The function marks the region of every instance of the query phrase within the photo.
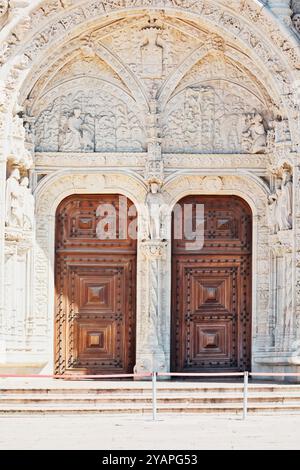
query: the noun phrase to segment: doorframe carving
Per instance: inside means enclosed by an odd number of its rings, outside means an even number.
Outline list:
[[[77,171],[71,170],[59,171],[44,178],[36,189],[36,242],[34,251],[35,267],[34,290],[34,326],[33,337],[40,337],[42,341],[37,345],[40,350],[39,356],[43,365],[43,372],[53,373],[54,367],[54,330],[53,326],[54,312],[54,260],[55,238],[55,215],[57,206],[63,199],[72,194],[121,194],[128,197],[135,205],[140,216],[140,204],[144,202],[146,195],[146,187],[140,175],[123,171],[95,170]],[[266,218],[267,190],[255,181],[252,175],[238,176],[219,176],[220,173],[214,172],[221,179],[221,187],[217,190],[209,176],[199,174],[189,175],[182,173],[170,176],[163,189],[164,198],[169,205],[169,213],[165,218],[165,232],[169,241],[171,233],[171,212],[175,203],[183,197],[194,194],[235,195],[240,197],[248,203],[253,213],[252,280],[252,367],[255,371],[255,356],[268,340],[268,304],[265,300],[270,298],[269,285],[269,274],[265,272],[264,267],[269,255],[267,222]],[[164,316],[163,333],[165,340],[165,370],[170,370],[171,302],[170,286],[171,282],[171,249],[170,242],[166,248],[163,282],[160,304]],[[136,301],[137,363],[139,370],[139,359],[145,353],[142,342],[143,334],[143,319],[147,313],[143,307],[143,300],[147,286],[147,279],[141,249],[141,240],[137,242],[137,297]]]

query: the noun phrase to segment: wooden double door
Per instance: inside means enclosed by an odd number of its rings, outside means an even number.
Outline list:
[[[176,371],[190,372],[194,371],[203,372],[234,371],[249,370],[251,365],[251,258],[252,236],[252,217],[250,207],[241,199],[234,196],[188,196],[180,201],[182,217],[188,205],[192,205],[192,213],[195,218],[197,204],[204,204],[204,245],[202,249],[195,247],[186,239],[173,239],[172,268],[172,368]]]
[[[124,198],[120,199],[120,195],[72,195],[64,200],[58,208],[56,218],[56,260],[55,271],[56,277],[55,366],[55,374],[87,374],[132,373],[135,361],[135,329],[136,241],[128,236],[126,229],[132,221],[133,217],[124,217]],[[108,225],[102,224],[104,231],[108,231],[108,238],[99,237],[99,213],[108,216]],[[129,200],[125,200],[126,212],[132,204]],[[107,215],[104,208],[108,208]],[[115,237],[111,236],[115,230]],[[120,204],[123,211],[121,215]]]

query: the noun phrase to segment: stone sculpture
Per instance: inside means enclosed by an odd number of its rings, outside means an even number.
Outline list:
[[[267,134],[263,122],[262,116],[258,112],[254,111],[254,114],[248,118],[248,127],[243,133],[243,143],[246,149],[251,153],[261,153],[265,152],[267,143]]]
[[[21,207],[23,215],[23,229],[32,229],[34,224],[34,197],[29,187],[29,181],[28,177],[23,177],[20,183],[20,191]]]
[[[271,234],[276,234],[280,230],[290,230],[292,227],[292,196],[293,186],[291,173],[288,169],[284,169],[282,175],[282,180],[277,180],[275,191],[269,196],[268,215],[269,225],[271,230]]]
[[[283,172],[283,176],[280,196],[278,199],[278,218],[279,226],[280,230],[288,230],[292,228],[292,206],[293,188],[293,184],[291,178],[291,174],[289,170],[285,169]]]
[[[94,146],[91,136],[93,132],[93,130],[89,128],[88,119],[82,116],[80,108],[74,108],[72,115],[68,118],[64,117],[62,127],[61,141],[60,148],[63,151],[75,151],[79,152],[83,150],[93,150]]]
[[[5,219],[6,226],[17,227],[22,228],[23,224],[23,214],[21,206],[21,201],[22,197],[21,194],[19,180],[20,182],[20,173],[18,168],[14,168],[6,182],[6,221]]]
[[[160,240],[161,236],[161,223],[162,213],[163,197],[159,190],[159,183],[154,180],[149,182],[149,190],[146,197],[147,221],[147,235],[148,239],[153,240]]]

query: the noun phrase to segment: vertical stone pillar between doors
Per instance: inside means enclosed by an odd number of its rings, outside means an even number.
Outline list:
[[[168,241],[154,240],[144,240],[139,242],[138,253],[139,258],[138,267],[138,279],[140,287],[138,295],[137,332],[137,339],[136,360],[135,373],[140,374],[154,371],[158,372],[169,371],[170,357],[170,316],[166,306],[168,303],[165,296],[167,289],[166,283],[169,283],[168,266],[168,259],[169,245]]]

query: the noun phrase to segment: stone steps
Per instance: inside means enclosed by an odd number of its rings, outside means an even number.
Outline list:
[[[67,383],[54,381],[44,387],[31,381],[25,384],[0,383],[0,415],[17,414],[27,415],[36,414],[133,414],[141,413],[150,414],[152,410],[152,385],[148,382],[141,383],[127,382],[103,383],[89,382]],[[243,386],[239,383],[235,384],[213,383],[168,383],[158,382],[157,387],[157,403],[158,413],[164,414],[173,413],[223,413],[242,414],[243,400]],[[268,384],[249,384],[248,395],[248,413],[300,413],[300,386],[296,385]]]
[[[72,394],[82,395],[91,394],[107,394],[107,393],[115,395],[130,393],[143,394],[147,394],[151,393],[152,387],[149,383],[142,387],[137,387],[132,384],[132,386],[124,387],[117,383],[116,385],[111,387],[91,388],[85,384],[80,387],[72,388],[68,387],[64,388],[43,388],[21,387],[15,388],[1,387],[1,381],[0,384],[0,396],[8,394],[14,394],[18,395],[29,394],[53,394],[57,395]],[[237,384],[239,385],[228,387],[214,385],[210,387],[195,386],[191,387],[187,386],[178,386],[178,384],[174,384],[174,386],[162,387],[159,383],[157,388],[160,393],[174,394],[199,393],[243,393],[243,385]],[[283,385],[257,386],[249,385],[248,387],[249,393],[288,393],[295,392],[300,394],[300,385]]]
[[[152,403],[152,397],[150,394],[134,395],[122,395],[116,394],[113,396],[101,395],[103,396],[88,394],[87,396],[81,395],[56,395],[52,394],[48,396],[32,394],[34,395],[25,394],[21,396],[9,395],[2,397],[0,393],[0,410],[2,405],[11,404],[50,404],[54,403],[67,404],[72,404],[123,403],[140,403],[138,404]],[[242,403],[243,399],[241,393],[235,394],[226,394],[225,396],[221,394],[196,394],[167,396],[159,393],[157,399],[158,404],[170,403],[168,404],[185,403],[205,404],[208,403]],[[300,405],[300,394],[289,394],[281,395],[263,394],[257,395],[251,394],[248,398],[249,404],[254,403],[296,403]]]
[[[151,406],[109,406],[105,405],[97,406],[86,406],[74,406],[70,407],[60,406],[52,406],[26,407],[22,406],[6,407],[1,406],[0,415],[14,414],[23,415],[58,414],[60,415],[71,414],[139,414],[151,414],[152,410]],[[192,406],[175,404],[171,406],[167,406],[160,405],[157,409],[157,413],[162,415],[176,413],[210,413],[221,414],[225,413],[234,414],[242,414],[242,407],[233,405],[215,405],[211,404],[199,406]],[[300,406],[286,405],[261,405],[257,404],[248,408],[248,414],[259,413],[263,414],[279,412],[289,414],[300,413]]]

